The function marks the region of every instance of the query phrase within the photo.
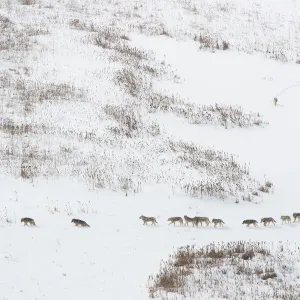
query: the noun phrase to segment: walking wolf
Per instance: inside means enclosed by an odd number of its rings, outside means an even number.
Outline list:
[[[248,228],[251,224],[254,225],[255,227],[259,226],[256,224],[259,223],[255,220],[251,219],[246,219],[248,220],[244,220],[242,224],[246,224]]]
[[[168,217],[168,222],[170,222],[169,225],[172,224],[174,224],[175,227],[175,223],[178,222],[181,224],[179,225],[183,225],[183,219],[180,217],[170,217],[169,219]]]
[[[155,218],[153,217],[146,217],[142,215],[138,218],[141,219],[143,221],[143,225],[147,224],[148,222],[152,222],[152,226],[153,225],[157,224],[157,222]]]
[[[36,226],[35,222],[32,218],[24,217],[26,218],[21,218],[21,223],[24,223],[24,227],[26,224],[26,227],[29,223],[31,226]]]

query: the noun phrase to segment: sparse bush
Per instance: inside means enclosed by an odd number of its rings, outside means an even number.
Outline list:
[[[25,29],[21,29],[6,17],[0,15],[0,33],[1,31],[0,40],[0,51],[10,50],[13,49],[17,51],[25,51],[29,49],[30,43],[29,37]]]
[[[109,27],[102,27],[96,30],[97,34],[94,41],[96,45],[105,49],[110,49],[115,50],[122,53],[123,52],[130,52],[130,50],[129,49],[125,49],[126,47],[131,48],[123,42],[125,42],[130,41],[129,37],[120,30],[119,31],[113,28]]]
[[[52,101],[59,100],[73,100],[80,99],[82,100],[84,93],[82,89],[77,90],[74,86],[64,83],[57,84],[55,83],[49,83],[35,82],[25,81],[22,79],[16,81],[16,87],[20,93],[20,97],[22,101],[31,100],[29,101],[33,103],[38,102],[42,102],[48,100]]]
[[[250,192],[247,196],[243,196],[242,199],[245,201],[252,202],[253,200],[253,195],[252,197],[253,193],[251,196]]]
[[[115,105],[106,105],[104,108],[105,113],[109,116],[113,118],[118,124],[118,126],[109,126],[110,131],[116,135],[120,135],[129,138],[139,137],[142,133],[147,133],[152,136],[156,136],[160,134],[160,130],[159,125],[153,122],[149,124],[145,124],[140,113],[135,109],[133,105],[128,105],[123,107]]]
[[[273,187],[273,183],[269,181],[266,181],[265,186],[268,188],[272,188]]]
[[[162,262],[159,272],[155,275],[149,277],[148,284],[149,296],[160,299],[165,299],[166,296],[169,300],[190,298],[206,300],[219,298],[239,300],[240,299],[272,299],[276,300],[289,299],[296,300],[299,296],[299,291],[296,284],[299,273],[296,264],[300,262],[300,252],[298,247],[293,247],[287,243],[284,245],[280,244],[274,247],[273,244],[267,244],[264,242],[250,242],[238,241],[240,242],[218,243],[212,243],[204,247],[186,246],[180,248],[172,254],[168,260]],[[283,271],[284,266],[290,265],[289,271]],[[264,280],[271,279],[266,287]],[[282,245],[285,249],[284,253],[281,252]]]
[[[269,193],[269,191],[268,187],[262,185],[257,189],[260,191],[264,193]]]
[[[275,273],[267,273],[265,274],[261,277],[263,280],[272,279],[277,277],[277,274]]]
[[[65,209],[64,210],[68,216],[69,216],[73,215],[73,211],[70,205],[70,203],[68,203],[65,205]]]
[[[89,23],[81,21],[82,20],[76,19],[72,19],[71,21],[70,19],[69,26],[72,28],[79,30],[87,31],[92,32],[97,32],[99,29],[99,27],[97,26],[92,22]]]
[[[83,214],[96,214],[98,213],[96,209],[92,207],[90,200],[88,203],[84,202],[78,201],[78,213]]]
[[[0,220],[1,222],[9,224],[16,223],[16,217],[15,212],[13,215],[9,213],[6,207],[4,209],[0,211]]]
[[[138,71],[132,68],[123,68],[123,69],[117,72],[114,79],[115,83],[122,88],[128,93],[132,96],[136,97],[137,96],[147,87],[147,83],[145,80]]]
[[[24,124],[22,123],[18,124],[14,121],[10,119],[3,119],[1,123],[0,124],[0,131],[1,131],[7,134],[14,135],[18,135],[27,134],[31,132],[32,132],[32,127],[34,127],[30,124]]]
[[[36,25],[35,26],[33,25],[27,25],[26,27],[26,31],[29,36],[33,36],[46,35],[50,33],[49,29],[48,28],[44,28],[40,26]]]
[[[218,39],[213,37],[210,35],[209,34],[207,35],[199,34],[201,35],[195,35],[194,37],[194,41],[196,41],[200,43],[200,49],[209,49],[213,51],[216,49],[219,50],[219,49],[224,50],[228,50],[229,48],[229,42],[224,40],[221,41],[221,44]]]
[[[162,111],[163,112],[171,112],[178,116],[183,117],[188,120],[193,124],[205,124],[220,125],[226,128],[235,127],[247,128],[253,126],[260,126],[265,124],[258,113],[248,113],[244,112],[241,106],[236,106],[219,104],[209,105],[198,105],[184,101],[174,96],[175,95],[169,96],[159,93],[151,93],[146,99],[146,104],[150,113]]]
[[[49,204],[48,202],[47,208],[48,212],[52,213],[50,214],[60,213],[60,207],[59,209],[58,201],[54,201],[52,200]]]
[[[181,164],[182,168],[186,168],[198,171],[201,174],[206,174],[200,177],[204,178],[186,182],[182,181],[181,183],[181,187],[186,193],[196,197],[214,197],[224,199],[230,196],[234,196],[240,193],[247,192],[248,188],[257,184],[249,175],[249,168],[245,165],[238,164],[235,157],[225,152],[203,148],[195,144],[181,141],[177,142],[169,141],[170,150],[174,152],[175,158],[172,160]]]
[[[229,43],[228,42],[223,40],[222,43],[222,50],[228,50],[229,48]]]
[[[36,4],[36,0],[21,0],[21,3],[24,5],[32,5]]]

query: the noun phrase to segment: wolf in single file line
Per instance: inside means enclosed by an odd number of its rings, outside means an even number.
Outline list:
[[[218,223],[220,227],[223,227],[224,223],[225,224],[223,220],[221,219],[212,219],[212,223],[214,224],[214,227],[217,227]]]
[[[29,224],[32,226],[36,226],[34,219],[27,217],[23,217],[25,218],[21,218],[21,223],[24,223],[24,226],[27,226]]]
[[[169,225],[172,224],[174,224],[175,227],[175,223],[178,222],[179,222],[180,225],[183,225],[183,221],[182,217],[170,217],[169,219],[168,217],[168,222],[170,222]]]
[[[286,223],[290,224],[291,222],[291,217],[289,216],[281,216],[280,220],[281,219],[282,220],[282,224]]]
[[[142,215],[138,218],[141,219],[143,221],[143,225],[148,224],[146,223],[151,222],[153,226],[154,225],[158,223],[157,222],[155,218],[153,217],[147,217]]]
[[[208,225],[209,227],[210,222],[209,218],[205,217],[201,217],[195,216],[194,218],[196,226],[198,227],[199,222],[200,223],[202,228],[202,223],[205,223],[207,227]]]
[[[185,225],[189,225],[187,224],[192,223],[193,226],[195,226],[195,218],[188,217],[187,215],[184,215]]]
[[[244,220],[242,223],[242,224],[246,224],[248,228],[251,224],[254,225],[255,227],[259,226],[256,224],[259,223],[255,220],[251,219],[246,219],[248,220]]]
[[[71,223],[73,223],[77,226],[87,227],[91,227],[84,221],[79,219],[72,219]]]
[[[271,217],[266,217],[268,218],[263,218],[261,219],[261,223],[264,223],[264,226],[266,226],[271,223],[274,225],[275,225],[276,221]]]
[[[299,223],[300,219],[300,213],[293,213],[293,215],[294,221],[292,222],[294,222],[298,221]]]

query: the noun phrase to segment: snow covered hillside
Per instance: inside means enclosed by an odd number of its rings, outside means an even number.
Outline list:
[[[297,223],[281,225],[280,216],[300,212],[297,199],[300,174],[300,144],[298,139],[300,102],[300,1],[144,0],[137,1],[57,0],[2,0],[0,5],[0,183],[2,194],[0,205],[0,221],[2,237],[0,248],[0,299],[72,299],[92,298],[140,300],[155,297],[162,299],[180,299],[180,289],[166,294],[158,290],[154,293],[149,292],[149,276],[159,273],[161,260],[165,260],[178,247],[188,245],[204,246],[210,243],[246,240],[273,242],[288,241],[284,248],[288,255],[275,265],[279,290],[281,282],[288,282],[298,294],[298,264],[290,262],[292,256],[298,261],[297,245],[293,244],[300,229]],[[224,228],[168,225],[167,218],[185,215],[224,219]],[[259,220],[263,217],[273,217],[277,222],[275,226],[245,227],[242,223],[246,218]],[[155,226],[143,226],[139,215],[154,216],[159,223]],[[214,299],[207,284],[205,293],[193,292],[192,299]],[[19,222],[22,217],[34,217],[37,227],[25,227]],[[72,218],[84,219],[91,228],[76,228],[71,223]],[[236,299],[254,299],[250,289],[236,292]],[[231,295],[222,291],[223,296],[215,299],[230,299]],[[236,283],[230,282],[226,288],[233,291]],[[256,286],[264,286],[266,282],[253,280]],[[275,108],[274,96],[280,100]]]

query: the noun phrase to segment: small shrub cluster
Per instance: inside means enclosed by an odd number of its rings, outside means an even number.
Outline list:
[[[22,5],[34,5],[38,2],[36,0],[21,0]]]
[[[200,46],[200,49],[210,49],[211,51],[218,50],[228,50],[229,48],[229,42],[225,40],[218,41],[220,40],[209,35],[200,34],[194,36],[194,41],[199,42]]]
[[[78,201],[78,213],[81,214],[96,214],[98,213],[96,209],[94,208],[93,207],[90,201],[88,203],[84,202]]]
[[[271,191],[273,187],[273,183],[269,181],[266,181],[264,185],[260,185],[258,189],[261,192],[265,193],[269,193],[270,191],[270,189]]]
[[[26,28],[26,33],[30,36],[35,36],[46,35],[50,33],[49,29],[47,28],[42,27],[38,25],[27,25]]]
[[[29,37],[26,31],[26,29],[21,29],[14,24],[10,19],[1,15],[0,16],[0,33],[1,31],[0,40],[0,51],[8,50],[25,51],[29,49],[30,42]]]
[[[0,210],[0,221],[3,223],[11,224],[16,223],[16,217],[15,213],[13,214],[9,213],[6,207],[2,210]]]
[[[159,125],[153,122],[149,124],[145,124],[140,112],[134,109],[133,105],[128,105],[123,107],[116,105],[109,105],[107,104],[104,108],[105,113],[109,116],[113,118],[118,124],[118,126],[112,126],[108,129],[116,135],[124,136],[127,138],[132,138],[137,137],[142,135],[140,134],[146,133],[152,136],[156,136],[160,134],[160,130]]]
[[[250,177],[248,165],[241,165],[237,162],[236,157],[225,152],[212,149],[203,148],[195,144],[181,141],[177,142],[169,141],[170,150],[175,154],[174,160],[184,168],[196,170],[202,176],[198,176],[198,178],[188,182],[182,182],[181,185],[182,189],[187,193],[195,197],[216,197],[222,199],[242,193],[246,192],[249,186],[255,187],[258,183]]]
[[[60,84],[52,83],[45,83],[41,82],[27,81],[21,78],[16,80],[15,85],[20,95],[20,99],[25,102],[27,99],[31,103],[41,102],[45,101],[66,100],[78,100],[78,99],[82,100],[85,92],[81,89],[77,89],[73,86],[69,84],[65,83],[58,83]]]
[[[180,99],[173,95],[169,96],[159,93],[152,93],[145,99],[146,105],[148,108],[149,112],[153,113],[161,111],[164,112],[171,112],[178,116],[183,117],[193,124],[203,124],[220,125],[226,128],[235,127],[247,128],[253,126],[261,126],[265,124],[259,114],[250,112],[251,113],[244,112],[241,106],[237,106],[221,104],[207,105],[199,105],[187,102]]]
[[[48,213],[49,211],[51,214],[60,213],[60,209],[59,206],[58,201],[54,201],[52,200],[47,206]]]
[[[14,135],[18,135],[27,134],[31,132],[32,132],[32,127],[34,127],[30,124],[26,123],[25,124],[21,122],[20,124],[16,123],[14,120],[8,119],[0,119],[0,131],[2,131],[2,132],[13,136]]]
[[[202,247],[189,246],[181,247],[171,255],[167,261],[162,262],[159,272],[155,275],[149,277],[148,284],[149,296],[152,298],[176,300],[189,298],[206,300],[214,298],[231,299],[270,299],[279,300],[288,299],[295,300],[299,298],[300,292],[296,285],[299,272],[295,264],[300,262],[300,252],[298,247],[291,248],[289,243],[274,246],[263,242],[253,242],[237,241],[239,242],[219,243],[212,243],[206,246]],[[264,281],[269,281],[266,285]]]
[[[74,29],[79,30],[81,30],[91,32],[97,32],[99,30],[99,26],[96,25],[92,22],[87,23],[87,22],[82,21],[78,19],[73,19],[69,21],[69,26]]]
[[[211,124],[224,126],[225,128],[232,127],[242,127],[242,128],[254,126],[259,126],[263,124],[263,122],[260,115],[255,113],[247,113],[243,111],[242,107],[238,106],[227,105],[217,104],[213,105],[201,105],[187,104],[183,106],[176,106],[172,109],[177,115],[182,116],[189,120],[194,124]]]

